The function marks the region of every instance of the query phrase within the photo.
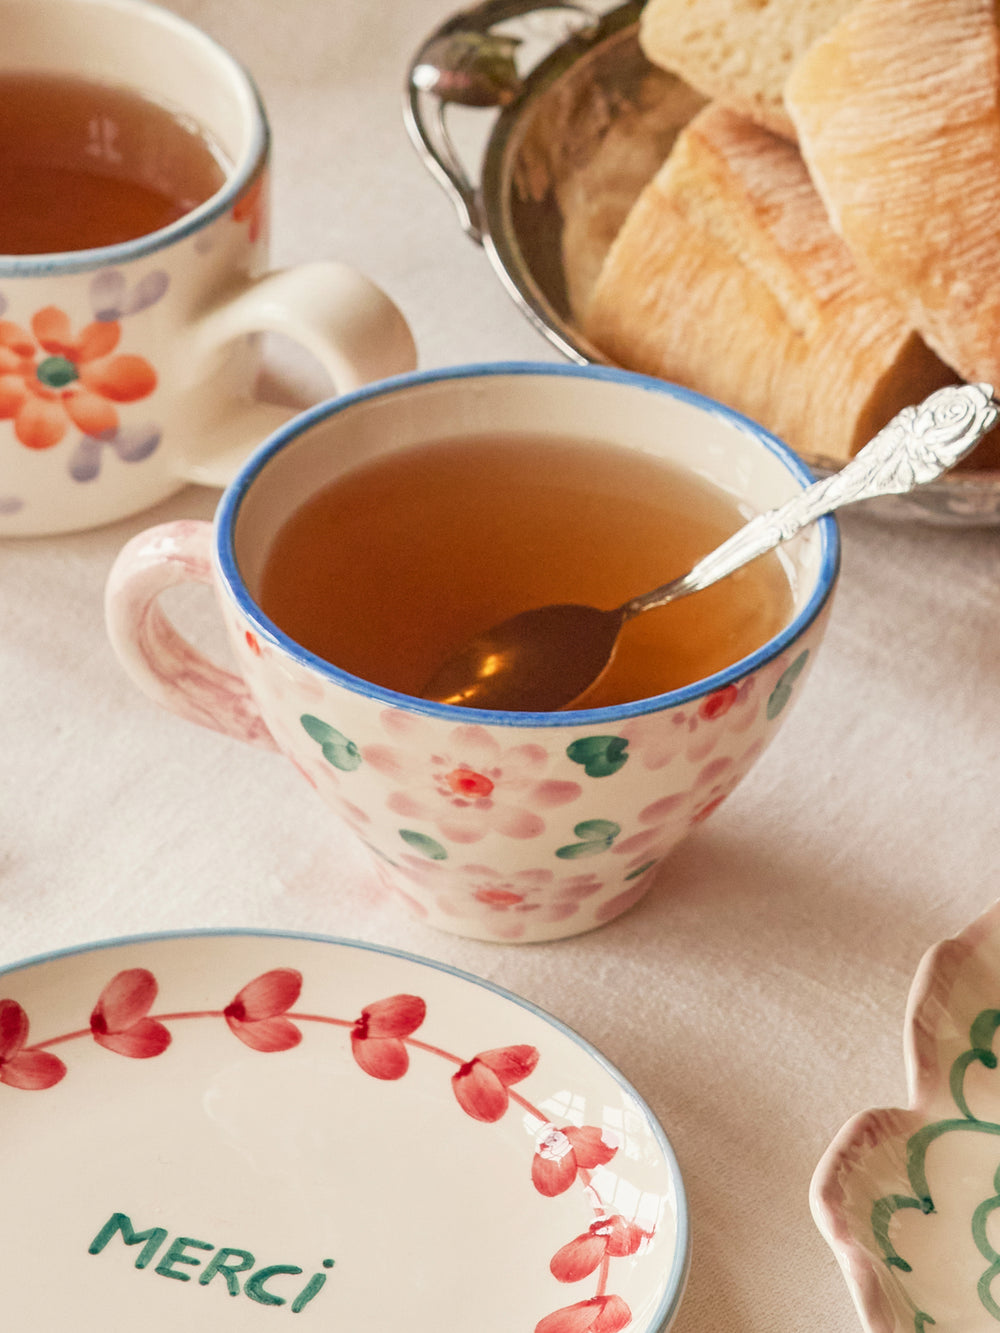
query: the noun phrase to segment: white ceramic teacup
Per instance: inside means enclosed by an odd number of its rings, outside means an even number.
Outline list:
[[[259,333],[276,332],[304,346],[330,375],[337,393],[414,366],[411,332],[396,307],[375,284],[342,263],[319,261],[280,271],[267,271],[267,168],[270,130],[252,79],[231,56],[197,28],[144,0],[0,0],[4,70],[74,76],[129,87],[200,125],[230,165],[224,183],[211,198],[172,224],[132,241],[62,254],[0,256],[0,537],[49,533],[91,527],[145,509],[192,481],[224,486],[253,447],[292,413],[255,400]]]
[[[359,462],[425,441],[493,432],[537,432],[610,442],[649,451],[699,474],[731,494],[747,516],[785,501],[813,479],[799,459],[765,431],[717,404],[663,382],[605,368],[528,364],[463,367],[398,377],[312,409],[267,440],[224,494],[214,525],[189,521],[157,526],[133,539],[119,554],[105,592],[108,628],[115,651],[138,685],[157,701],[187,718],[260,746],[282,750],[371,851],[379,874],[418,914],[437,927],[482,939],[535,941],[576,934],[612,919],[646,892],[663,857],[731,792],[775,735],[821,641],[838,568],[840,539],[833,518],[823,519],[786,545],[794,601],[790,622],[759,651],[693,686],[621,706],[547,714],[486,712],[427,702],[372,685],[308,653],[265,616],[256,601],[265,557],[279,527],[305,500]],[[193,579],[215,585],[239,674],[224,671],[179,636],[156,602],[168,586]]]

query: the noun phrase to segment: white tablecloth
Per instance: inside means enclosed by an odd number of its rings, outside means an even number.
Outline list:
[[[544,946],[488,945],[437,933],[411,920],[381,892],[327,811],[286,761],[176,720],[141,698],[120,671],[103,636],[103,579],[124,541],[155,520],[213,514],[217,493],[193,488],[144,516],[82,535],[0,542],[0,964],[65,946],[137,932],[227,926],[319,932],[402,948],[486,976],[555,1014],[604,1052],[637,1087],[663,1122],[681,1162],[692,1209],[694,1262],[676,1333],[854,1331],[858,1322],[835,1261],[809,1217],[808,1180],[830,1137],[853,1111],[905,1100],[901,1034],[906,995],[918,959],[932,943],[959,930],[998,895],[1000,536],[884,524],[862,515],[845,515],[843,569],[830,629],[809,683],[775,744],[737,792],[674,855],[642,904],[595,934]],[[264,93],[274,130],[273,256],[278,264],[331,256],[358,266],[394,296],[412,325],[424,367],[480,359],[557,357],[506,296],[483,254],[460,233],[450,205],[423,170],[401,126],[400,94],[407,61],[427,32],[452,11],[442,0],[173,0],[173,7],[223,41],[248,65]],[[213,610],[208,592],[176,608],[191,631],[211,636]],[[313,370],[289,355],[286,373],[310,389]]]

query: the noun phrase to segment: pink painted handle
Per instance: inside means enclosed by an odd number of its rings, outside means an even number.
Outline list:
[[[212,524],[198,520],[182,520],[155,526],[136,536],[122,549],[109,574],[105,594],[106,625],[112,647],[128,674],[140,689],[160,705],[193,722],[263,748],[278,748],[243,678],[218,666],[181,636],[158,605],[158,596],[168,588],[188,581],[214,585],[212,558]]]

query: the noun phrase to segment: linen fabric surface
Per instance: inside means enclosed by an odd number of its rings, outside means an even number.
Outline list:
[[[212,515],[218,492],[192,488],[150,512],[99,531],[0,543],[0,964],[99,939],[160,930],[243,927],[324,933],[400,948],[480,974],[548,1010],[601,1050],[633,1082],[668,1131],[685,1177],[692,1217],[693,1266],[676,1333],[796,1333],[804,1327],[851,1333],[859,1323],[836,1262],[810,1218],[807,1186],[818,1159],[845,1119],[865,1107],[906,1103],[901,1030],[910,979],[926,948],[957,932],[999,895],[998,849],[1000,533],[885,523],[856,512],[843,516],[843,569],[829,629],[812,674],[778,738],[743,784],[671,857],[643,902],[598,932],[545,946],[487,945],[431,931],[384,894],[347,835],[286,760],[179,721],[140,696],[117,665],[103,632],[102,601],[106,573],[126,540],[155,521]],[[508,298],[482,253],[459,232],[451,205],[424,171],[403,130],[399,98],[408,61],[429,31],[454,11],[441,0],[287,0],[172,0],[172,7],[222,41],[248,66],[264,94],[273,128],[273,261],[279,265],[314,258],[338,258],[364,271],[399,304],[414,330],[422,366],[511,358],[557,359]],[[327,388],[306,356],[276,347],[272,391],[302,403]],[[168,601],[184,630],[221,653],[211,594],[201,589]]]

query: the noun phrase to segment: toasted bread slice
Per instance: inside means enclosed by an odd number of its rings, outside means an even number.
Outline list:
[[[816,39],[833,27],[857,0],[648,0],[639,20],[639,42],[649,61],[676,74],[712,100],[717,100],[780,135],[794,139],[795,128],[783,105],[783,89],[794,64]]]
[[[846,246],[834,232],[796,146],[721,106],[711,104],[684,129],[664,166],[638,199],[608,254],[584,318],[585,334],[614,362],[690,386],[756,419],[805,455],[843,461],[864,444],[898,409],[957,377],[925,345],[879,288],[859,272]]]
[[[993,0],[860,0],[844,19],[805,55],[787,81],[786,102],[795,123],[805,161],[837,232],[843,237],[860,268],[895,302],[907,320],[962,378],[1000,385],[1000,40]]]

